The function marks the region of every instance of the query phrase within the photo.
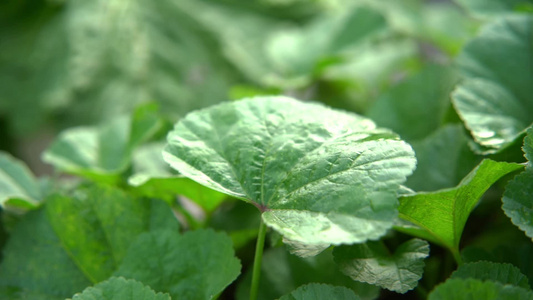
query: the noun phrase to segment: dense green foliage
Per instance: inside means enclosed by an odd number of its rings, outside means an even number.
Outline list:
[[[360,0],[162,0],[158,1],[6,0],[0,7],[0,298],[17,300],[238,299],[397,299],[533,299],[533,97],[533,2],[529,0],[382,1]]]

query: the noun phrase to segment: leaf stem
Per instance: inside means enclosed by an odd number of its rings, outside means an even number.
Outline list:
[[[456,261],[457,265],[458,266],[459,266],[463,265],[463,261],[459,251],[457,248],[453,248],[455,249],[450,249],[455,261]]]
[[[261,269],[262,258],[265,240],[266,234],[266,225],[261,217],[261,219],[256,245],[254,261],[251,286],[250,293],[250,300],[256,300],[258,295],[259,287],[259,281],[260,277]]]

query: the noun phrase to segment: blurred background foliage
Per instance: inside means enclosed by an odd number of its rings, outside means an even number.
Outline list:
[[[530,1],[513,1],[503,8],[500,1],[492,1],[484,6],[473,0],[442,1],[396,0],[163,0],[157,1],[125,0],[5,0],[0,5],[0,143],[0,148],[26,161],[37,175],[49,172],[37,156],[61,130],[75,126],[93,125],[130,113],[143,102],[156,102],[161,118],[172,124],[188,112],[223,101],[264,94],[285,94],[304,100],[320,101],[332,106],[368,115],[380,125],[392,128],[416,148],[433,147],[428,139],[435,134],[445,135],[454,130],[462,135],[461,127],[439,129],[445,124],[459,121],[449,102],[449,93],[458,80],[453,61],[466,42],[475,35],[479,27],[497,12],[531,9]],[[457,177],[461,178],[470,168],[469,164]],[[458,182],[446,182],[436,187],[447,186]],[[465,151],[461,145],[456,151]]]

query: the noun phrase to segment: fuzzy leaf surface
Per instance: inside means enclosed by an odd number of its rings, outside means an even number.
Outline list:
[[[528,15],[516,15],[499,19],[483,28],[478,36],[470,41],[465,47],[458,59],[458,64],[461,72],[466,79],[456,88],[452,95],[452,99],[456,109],[470,131],[476,142],[485,148],[484,153],[493,153],[505,147],[521,136],[525,129],[533,123],[533,115],[529,112],[533,111],[533,100],[531,96],[533,92],[533,70],[530,66],[533,62],[533,17]]]
[[[299,288],[287,295],[282,296],[279,300],[317,300],[324,299],[347,300],[360,300],[360,298],[351,290],[347,288],[322,284],[313,283],[299,287]]]
[[[21,161],[13,157],[8,153],[0,151],[0,206],[4,207],[12,205],[19,207],[30,208],[36,207],[43,196],[38,182],[26,165]]]
[[[163,230],[155,232],[143,234],[133,243],[115,275],[133,278],[142,282],[157,290],[167,292],[175,299],[213,299],[240,274],[241,265],[234,252],[231,240],[227,235],[209,230],[203,230],[191,231],[181,235],[177,231]]]
[[[497,263],[485,261],[481,261],[477,262],[461,265],[457,270],[453,272],[450,278],[462,278],[464,279],[469,278],[478,279],[484,281],[488,280],[501,283],[502,284],[509,284],[528,289],[530,288],[527,277],[521,273],[519,269],[511,264],[505,263]]]
[[[415,163],[412,149],[389,131],[376,128],[373,122],[357,115],[329,109],[321,105],[305,103],[286,97],[259,97],[219,105],[192,113],[177,123],[168,136],[168,144],[163,154],[166,161],[182,174],[206,186],[252,203],[261,210],[264,222],[290,240],[307,244],[336,244],[362,242],[381,237],[391,225],[396,215],[396,189],[413,170]]]
[[[18,290],[22,293],[42,294],[59,298],[69,297],[89,286],[106,279],[118,268],[130,245],[141,233],[162,228],[179,230],[178,223],[169,206],[162,201],[156,200],[136,199],[112,188],[92,187],[85,190],[80,190],[72,197],[57,195],[50,196],[42,208],[29,213],[17,224],[4,250],[4,255],[0,270],[0,285]]]
[[[355,280],[377,285],[384,288],[400,293],[404,293],[416,287],[422,275],[424,267],[424,260],[429,254],[429,244],[425,241],[418,239],[413,239],[404,243],[397,248],[393,254],[389,254],[389,252],[382,242],[369,242],[362,244],[336,247],[333,253],[335,260],[342,272]]]
[[[71,300],[171,300],[169,294],[157,293],[149,287],[137,281],[120,277],[111,277],[111,278],[98,284],[93,287],[86,288],[81,294],[74,295]]]
[[[493,161],[486,158],[460,182],[456,188],[439,190],[434,192],[422,192],[414,195],[402,197],[400,200],[399,213],[401,218],[413,223],[429,233],[433,237],[432,241],[452,249],[457,249],[462,233],[464,226],[469,215],[486,190],[499,179],[505,175],[522,168],[520,164]],[[418,236],[414,230],[409,232]],[[428,237],[425,235],[420,238]],[[397,228],[399,231],[403,228]]]

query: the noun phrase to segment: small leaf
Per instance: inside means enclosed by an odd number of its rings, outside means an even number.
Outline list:
[[[485,153],[494,153],[507,146],[523,134],[525,129],[533,123],[533,115],[528,112],[533,111],[533,102],[531,98],[533,91],[533,69],[529,66],[533,59],[533,17],[526,15],[516,15],[500,19],[486,26],[479,35],[468,43],[459,57],[458,62],[461,72],[466,78],[452,94],[452,99],[457,111],[477,143],[486,148]]]
[[[63,131],[43,154],[43,160],[51,164],[58,169],[68,173],[79,175],[94,180],[113,183],[119,180],[119,175],[129,166],[133,149],[139,144],[153,135],[159,128],[161,124],[155,113],[155,106],[151,105],[139,106],[132,116],[121,116],[97,127],[83,127],[71,128]]]
[[[120,267],[114,275],[137,279],[157,290],[167,292],[175,299],[213,299],[240,274],[240,262],[235,256],[231,240],[227,235],[209,230],[203,230],[191,231],[181,235],[177,232],[168,230],[143,234],[132,244]]]
[[[20,208],[36,208],[43,196],[39,184],[27,166],[21,161],[4,152],[0,151],[0,207],[12,206]]]
[[[61,298],[69,297],[91,285],[108,278],[118,267],[132,242],[143,232],[165,228],[179,230],[178,223],[169,206],[158,200],[137,199],[129,196],[118,190],[101,187],[91,187],[84,189],[78,189],[74,197],[55,195],[49,197],[42,208],[27,214],[16,225],[4,249],[4,255],[0,269],[0,285],[21,290],[25,293],[41,294]]]
[[[464,226],[469,215],[481,197],[490,186],[503,176],[517,170],[521,170],[522,166],[518,164],[494,161],[485,159],[461,181],[461,183],[455,188],[439,190],[434,192],[425,192],[401,198],[399,210],[401,218],[413,223],[429,233],[433,237],[432,241],[452,249],[458,249],[460,240]],[[395,229],[402,231],[401,226]],[[424,235],[419,237],[425,238],[428,236]]]
[[[425,241],[417,239],[413,239],[401,244],[391,256],[382,242],[369,242],[362,244],[336,247],[333,253],[335,260],[342,272],[349,276],[355,280],[377,285],[384,288],[400,293],[404,293],[416,287],[422,275],[424,266],[423,260],[429,255],[429,244]]]
[[[533,153],[533,127],[530,127],[527,131],[527,135],[524,140],[524,144],[523,149],[525,156],[529,161],[525,171],[517,176],[507,184],[502,200],[503,204],[502,208],[507,216],[511,219],[512,223],[519,227],[529,237],[533,239],[533,169],[532,165]]]
[[[450,278],[461,278],[465,279],[470,278],[476,279],[484,281],[488,280],[500,283],[504,285],[507,284],[515,285],[520,287],[528,289],[530,288],[527,277],[521,273],[518,268],[510,264],[497,263],[485,261],[478,262],[470,263],[461,266],[451,274]]]
[[[490,281],[483,281],[475,279],[448,279],[445,283],[438,285],[429,295],[427,300],[474,300],[478,299],[489,300],[529,300],[533,299],[533,292],[523,288],[511,285],[504,285]]]
[[[294,291],[287,295],[282,296],[279,300],[319,300],[323,299],[342,300],[360,300],[360,298],[351,290],[344,287],[331,286],[331,285],[312,283],[314,284],[308,284],[300,287]]]
[[[161,153],[164,147],[164,143],[152,143],[142,146],[135,150],[133,154],[132,165],[133,173],[128,180],[129,183],[137,194],[149,197],[164,199],[170,202],[175,201],[176,195],[182,195],[193,201],[201,207],[207,212],[211,212],[223,202],[227,197],[226,195],[201,185],[196,182],[174,172],[164,160]]]
[[[168,294],[157,293],[149,287],[137,281],[120,277],[111,277],[111,278],[98,284],[93,287],[86,288],[82,293],[73,296],[71,300],[172,300]]]
[[[396,192],[399,186],[413,170],[415,161],[411,148],[387,130],[379,129],[369,120],[354,114],[332,110],[317,104],[304,103],[285,97],[260,97],[235,102],[222,104],[190,114],[175,125],[174,130],[168,134],[168,144],[163,154],[166,161],[182,174],[206,186],[252,203],[262,211],[264,222],[290,240],[306,244],[336,244],[362,242],[380,237],[392,226],[396,213]]]

